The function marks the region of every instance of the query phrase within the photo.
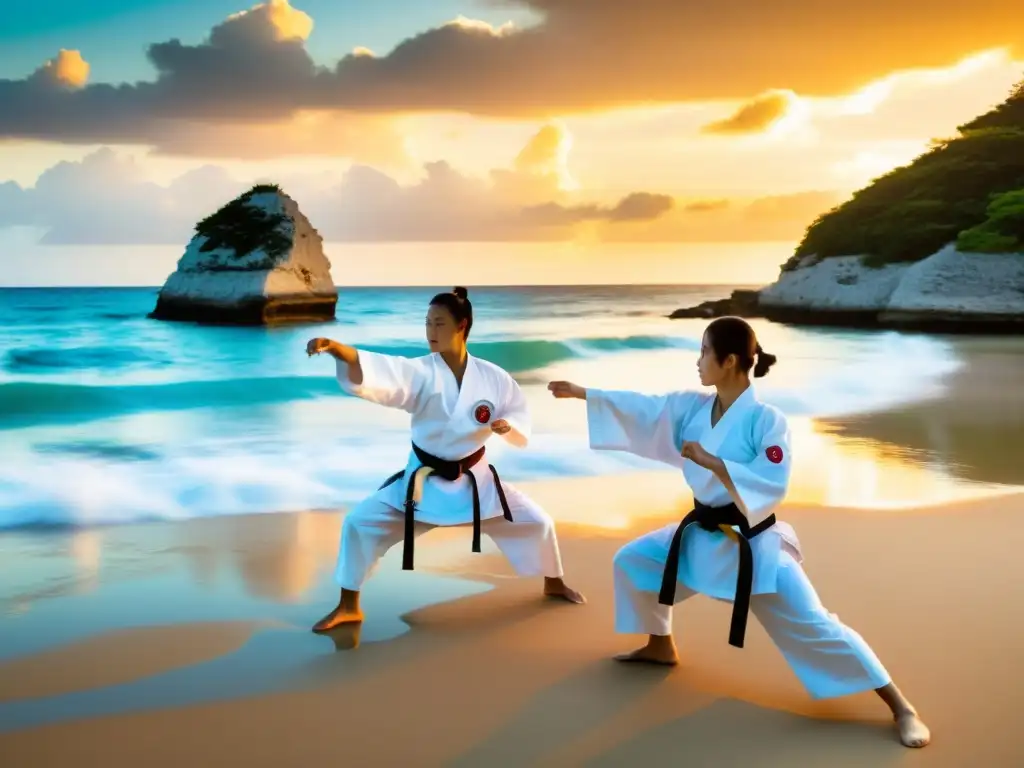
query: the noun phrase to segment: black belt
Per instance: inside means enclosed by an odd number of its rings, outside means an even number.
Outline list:
[[[405,523],[403,549],[403,570],[413,570],[414,554],[415,492],[417,476],[424,475],[424,483],[428,475],[435,475],[446,481],[453,482],[464,474],[468,477],[472,489],[473,505],[473,529],[472,552],[477,553],[481,552],[481,511],[477,480],[473,472],[468,471],[485,456],[485,446],[461,460],[450,461],[431,455],[413,443],[412,448],[421,465],[410,476],[407,483],[404,507]],[[493,476],[496,490],[506,520],[512,522],[513,518],[498,474],[493,465],[487,465]],[[404,469],[389,477],[377,490],[380,490],[394,483],[407,473]]]
[[[661,605],[674,605],[682,536],[687,527],[695,523],[707,531],[721,531],[737,539],[739,547],[739,564],[730,629],[729,644],[739,648],[743,647],[747,617],[753,584],[753,558],[749,540],[776,524],[774,513],[754,527],[750,527],[749,522],[735,504],[718,507],[711,507],[695,501],[695,508],[682,519],[673,536],[666,561],[659,598]],[[733,524],[740,528],[739,535],[732,529]]]

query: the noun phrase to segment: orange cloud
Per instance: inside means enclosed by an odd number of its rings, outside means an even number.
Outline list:
[[[832,208],[843,200],[844,194],[832,191],[809,191],[791,194],[773,195],[753,198],[710,201],[695,201],[678,209],[674,215],[667,215],[642,225],[623,224],[614,228],[607,228],[598,233],[601,238],[608,241],[678,242],[772,241],[797,240],[816,216]]]
[[[229,21],[234,20],[243,23],[251,23],[256,30],[267,29],[272,31],[274,41],[280,42],[292,40],[306,41],[313,29],[313,19],[305,13],[292,7],[288,0],[268,0],[268,2],[255,6],[251,9],[228,16]]]
[[[236,121],[226,122],[177,121],[154,126],[150,135],[155,154],[182,157],[197,157],[252,161],[299,156],[317,155],[346,158],[378,167],[397,169],[409,167],[414,163],[405,148],[405,139],[394,119],[382,116],[324,111],[302,111],[285,120],[253,122]]]
[[[563,189],[570,189],[576,187],[568,169],[568,156],[572,146],[572,137],[562,124],[546,124],[532,137],[515,158],[514,167],[517,171],[534,174],[551,175],[557,179],[559,187]]]
[[[674,199],[668,195],[639,192],[629,194],[612,207],[593,204],[573,205],[569,206],[552,202],[537,206],[528,207],[523,210],[524,221],[544,226],[565,226],[583,222],[602,221],[614,223],[621,222],[646,222],[654,220],[671,210],[674,206]]]
[[[683,208],[684,211],[696,213],[701,213],[719,211],[729,207],[730,201],[726,199],[719,199],[717,200],[700,200],[686,204]]]
[[[83,58],[79,50],[72,50],[60,49],[56,57],[45,62],[33,75],[31,79],[44,82],[50,85],[74,89],[82,88],[87,84],[90,69],[90,65]]]
[[[702,127],[701,132],[711,134],[741,134],[758,133],[766,130],[786,116],[789,111],[794,98],[793,92],[774,91],[762,95],[743,105],[727,118],[709,123]]]

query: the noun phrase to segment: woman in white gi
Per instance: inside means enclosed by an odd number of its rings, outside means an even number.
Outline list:
[[[754,613],[809,693],[816,698],[830,698],[874,689],[892,711],[903,745],[922,748],[930,741],[929,731],[865,641],[825,609],[801,566],[800,546],[792,526],[776,521],[773,512],[787,493],[792,461],[788,426],[782,411],[758,401],[748,373],[762,378],[776,359],[761,349],[751,326],[739,317],[717,318],[706,328],[697,365],[702,386],[715,387],[715,393],[684,391],[658,396],[584,388],[564,380],[548,384],[554,397],[586,400],[590,446],[595,449],[625,451],[680,467],[694,497],[695,509],[679,524],[673,523],[625,545],[613,558],[617,632],[650,635],[646,646],[617,657],[621,661],[676,665],[679,657],[671,634],[672,605],[700,593],[734,604],[729,643],[742,648],[748,607]]]
[[[474,318],[466,288],[456,287],[453,292],[438,294],[431,300],[426,317],[426,335],[431,353],[414,359],[354,349],[324,337],[308,341],[307,354],[328,353],[336,359],[336,376],[343,390],[371,402],[406,411],[411,415],[412,446],[404,469],[389,478],[375,493],[356,506],[344,519],[335,576],[340,588],[339,604],[312,628],[323,632],[338,625],[363,621],[358,597],[363,584],[387,550],[403,540],[403,569],[413,570],[414,537],[436,526],[473,525],[472,551],[479,552],[481,532],[490,536],[520,576],[544,575],[544,595],[583,604],[583,596],[565,584],[553,520],[538,505],[508,483],[502,482],[495,468],[484,460],[485,443],[495,433],[516,447],[525,447],[532,429],[526,401],[516,381],[502,368],[468,354],[466,344]]]

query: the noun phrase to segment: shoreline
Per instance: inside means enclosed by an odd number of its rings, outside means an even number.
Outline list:
[[[11,439],[0,452],[6,460],[0,530],[31,532],[117,524],[149,517],[153,520],[335,506],[351,503],[393,471],[409,448],[402,416],[333,399],[337,388],[329,379],[311,375],[297,382],[268,378],[267,394],[245,378],[246,368],[235,378],[202,378],[182,389],[72,392],[106,414],[100,423],[57,423],[4,432]],[[865,340],[862,334],[800,334],[765,322],[766,346],[786,356],[764,386],[789,414],[872,408],[856,415],[807,419],[800,427],[798,501],[883,508],[1006,492],[992,485],[1024,486],[1024,467],[995,452],[985,430],[1013,444],[1024,438],[1024,424],[1011,429],[1013,407],[1024,409],[1024,397],[1011,401],[981,429],[961,423],[970,410],[987,408],[973,393],[978,385],[969,378],[948,397],[948,407],[927,401],[953,359],[954,344],[928,343],[897,335]],[[504,474],[514,483],[564,471],[566,476],[632,471],[635,465],[616,456],[585,456],[584,420],[574,407],[551,404],[546,394],[533,388],[556,376],[602,385],[651,386],[653,391],[684,385],[700,320],[691,327],[667,326],[662,318],[631,320],[621,311],[635,305],[646,312],[665,299],[634,298],[610,311],[606,298],[587,295],[593,306],[580,315],[604,317],[617,358],[600,351],[559,359],[523,385],[537,414],[537,439],[528,451],[500,457]],[[573,316],[572,326],[530,325],[526,335],[533,341],[574,339],[604,330]],[[280,336],[247,350],[244,355],[270,355],[282,342]],[[297,361],[280,360],[281,375],[316,373]],[[218,357],[223,337],[203,331],[202,339]],[[1016,389],[1015,377],[1024,377],[1024,364],[1007,374],[1003,388]],[[564,522],[581,518],[572,506],[552,512]],[[619,334],[645,339],[634,348],[617,343]],[[920,400],[886,408],[896,398]],[[208,375],[223,371],[220,356]],[[496,323],[522,323],[499,314]],[[19,408],[14,387],[10,403],[15,413]],[[167,381],[181,377],[171,365]],[[45,397],[66,395],[58,386]],[[894,368],[892,383],[885,380],[890,363]],[[117,389],[120,375],[104,383]],[[656,343],[645,336],[655,325]],[[167,397],[176,410],[163,410]],[[160,344],[147,352],[164,354]],[[72,372],[57,370],[61,381]]]
[[[1024,376],[1024,366],[1009,364],[998,341],[974,341],[972,346],[957,348],[965,363],[939,381],[942,391],[905,402],[841,416],[790,416],[796,464],[787,503],[819,505],[829,508],[858,508],[874,510],[898,510],[918,506],[1010,495],[1024,489],[1024,466],[1007,452],[999,452],[996,446],[1012,444],[1024,439],[1024,391],[1017,392],[1018,367]],[[277,507],[222,513],[203,512],[186,517],[160,517],[91,521],[82,525],[74,521],[34,521],[12,525],[0,524],[0,535],[45,535],[143,525],[306,512],[332,513],[358,502],[353,500],[325,506],[284,509]],[[654,462],[641,462],[641,466],[597,466],[591,474],[534,475],[510,481],[517,485],[543,484],[641,476],[656,484],[661,495],[688,495],[685,484],[676,469]],[[549,511],[558,523],[590,522],[569,499]],[[618,530],[625,524],[620,519],[607,521],[603,526]],[[980,387],[977,370],[985,370],[986,384]],[[381,469],[381,480],[389,473]],[[623,499],[624,506],[636,506]]]
[[[338,746],[329,734],[346,731],[346,753],[372,764],[473,765],[620,765],[674,759],[725,765],[777,755],[779,765],[882,765],[913,758],[896,740],[882,705],[869,693],[829,701],[811,701],[754,619],[742,652],[727,646],[728,606],[698,598],[677,609],[674,623],[684,663],[673,671],[626,668],[607,659],[639,641],[612,631],[611,558],[623,542],[679,516],[688,496],[659,497],[664,488],[634,477],[521,484],[543,506],[571,498],[589,505],[602,520],[631,498],[621,530],[558,525],[568,579],[589,597],[586,607],[544,602],[538,580],[510,578],[510,568],[491,546],[471,556],[465,529],[438,530],[423,538],[421,571],[402,573],[394,549],[366,588],[363,636],[336,639],[312,634],[308,628],[336,593],[330,576],[340,516],[320,513],[265,515],[142,526],[99,544],[99,577],[75,594],[40,596],[21,614],[2,619],[9,628],[44,609],[65,617],[99,616],[108,631],[0,660],[2,688],[0,748],[13,768],[57,763],[77,755],[89,765],[128,766],[143,758],[157,766],[246,760],[258,764],[328,759]],[[1024,620],[1000,607],[1024,598],[1013,541],[1024,529],[1024,492],[999,501],[978,500],[885,513],[785,504],[779,518],[794,525],[805,549],[805,566],[825,604],[869,641],[936,734],[926,753],[930,765],[1014,765],[1024,751],[1005,737],[1024,694],[1024,679],[1001,661],[1024,641]],[[263,595],[248,625],[221,610],[246,595]],[[138,558],[168,581],[155,592],[149,583],[132,585]],[[54,623],[44,614],[29,637],[68,631],[76,622]],[[160,610],[139,617],[139,608],[157,597]],[[378,634],[382,622],[405,628],[386,638]],[[197,612],[205,607],[221,622],[196,622]],[[754,739],[723,738],[739,726]],[[116,626],[124,615],[135,615],[136,628]],[[901,600],[883,599],[895,583],[900,585]],[[77,680],[55,677],[63,669],[77,670]],[[960,567],[945,567],[953,547]],[[476,594],[448,590],[476,584]],[[409,738],[393,738],[398,723]],[[184,731],[190,739],[166,739]]]
[[[1012,339],[995,337],[954,340],[954,349],[963,364],[942,379],[942,391],[936,395],[893,407],[850,416],[828,417],[817,420],[824,432],[840,439],[872,442],[908,456],[920,464],[935,466],[954,481],[1014,487],[1024,485],[1024,467],[1014,452],[1001,447],[1019,444],[1024,438],[1024,389],[1019,385],[1024,373],[1024,343]]]

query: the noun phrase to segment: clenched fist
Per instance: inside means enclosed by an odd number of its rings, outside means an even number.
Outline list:
[[[577,399],[586,400],[586,389],[579,385],[565,381],[553,381],[548,384],[548,389],[556,399]]]
[[[692,461],[698,465],[707,469],[711,469],[714,465],[715,457],[709,453],[698,441],[686,441],[682,443],[681,453],[683,457]]]
[[[310,340],[307,344],[306,349],[307,355],[311,356],[329,350],[333,343],[331,339],[318,337]]]

